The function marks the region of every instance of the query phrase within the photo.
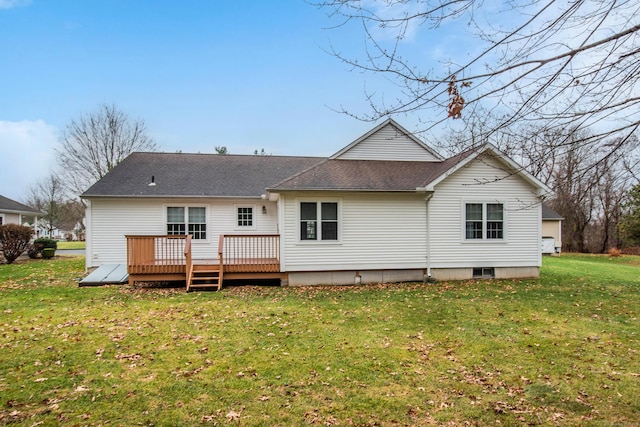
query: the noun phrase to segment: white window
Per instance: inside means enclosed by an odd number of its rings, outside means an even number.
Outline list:
[[[0,225],[3,225],[4,223],[4,214],[0,214]]]
[[[190,234],[195,239],[201,240],[206,238],[206,231],[207,227],[206,222],[206,207],[181,207],[167,207],[167,234],[172,235],[179,235]]]
[[[467,203],[465,206],[465,238],[469,240],[484,239],[504,239],[504,205],[501,203]]]
[[[244,228],[254,228],[254,211],[253,207],[245,206],[239,206],[236,208],[237,218],[237,227]]]
[[[300,202],[300,240],[305,241],[313,240],[332,241],[337,241],[339,235],[338,206],[338,202]]]

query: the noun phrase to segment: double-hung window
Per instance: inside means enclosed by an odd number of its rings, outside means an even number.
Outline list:
[[[300,240],[305,241],[312,240],[333,241],[337,241],[339,233],[338,216],[338,202],[300,202]]]
[[[179,235],[190,234],[195,239],[201,240],[206,239],[206,231],[207,227],[206,222],[206,207],[167,207],[167,234],[172,235]]]
[[[469,240],[484,239],[494,240],[499,239],[504,239],[504,207],[502,203],[467,203],[465,206],[465,238]]]

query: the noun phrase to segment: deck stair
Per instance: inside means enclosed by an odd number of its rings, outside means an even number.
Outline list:
[[[187,279],[187,291],[214,288],[220,290],[222,286],[223,276],[219,264],[194,264],[191,273]]]

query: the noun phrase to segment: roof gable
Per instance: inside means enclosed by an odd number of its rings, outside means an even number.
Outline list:
[[[392,119],[388,119],[347,146],[330,157],[330,159],[343,160],[375,160],[398,161],[424,161],[428,162],[441,161],[442,157],[436,152],[421,141],[405,129]]]
[[[496,147],[489,143],[484,145],[470,149],[458,155],[446,160],[442,163],[447,165],[439,176],[424,184],[423,189],[427,191],[434,191],[436,185],[441,182],[461,168],[469,164],[485,153],[493,156],[510,170],[512,174],[520,176],[523,180],[536,189],[536,193],[541,196],[550,194],[552,191],[549,187],[536,178],[516,162],[496,148]]]

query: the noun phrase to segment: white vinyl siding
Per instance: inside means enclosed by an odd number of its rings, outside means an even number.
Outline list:
[[[283,257],[281,265],[287,271],[309,271],[405,269],[426,268],[426,213],[424,195],[391,193],[325,193],[321,196],[329,200],[340,199],[339,215],[340,241],[316,242],[312,243],[300,241],[299,208],[300,200],[305,200],[303,193],[281,195],[280,206],[283,209],[281,223],[283,229],[282,242]]]
[[[485,155],[465,166],[436,186],[434,195],[429,203],[430,226],[431,268],[506,267],[541,266],[540,246],[541,231],[540,218],[541,212],[540,203],[531,186],[518,176],[512,174],[492,156]],[[503,204],[503,239],[465,239],[465,223],[466,203],[497,204]],[[490,182],[486,181],[487,177],[494,179]],[[483,236],[487,237],[485,228]],[[486,222],[486,212],[483,217]]]
[[[389,124],[340,155],[337,159],[356,160],[381,160],[404,161],[439,161],[439,159],[405,134],[401,133],[393,126]]]
[[[103,264],[126,263],[126,242],[125,235],[165,235],[167,231],[166,210],[167,206],[195,206],[206,207],[207,217],[207,235],[205,240],[193,240],[194,258],[217,259],[218,241],[220,234],[239,233],[237,226],[237,206],[240,200],[236,199],[149,199],[118,198],[110,199],[92,198],[86,213],[91,235],[87,236],[88,240],[87,257],[87,267],[94,267]],[[261,201],[261,206],[265,204],[267,213],[254,213],[255,228],[244,232],[246,233],[273,234],[277,233],[277,219],[276,206],[274,202]]]
[[[18,224],[22,225],[21,222],[21,215],[13,213],[5,213],[7,212],[0,214],[1,219],[2,217],[2,222],[0,222],[0,225],[5,224]]]

